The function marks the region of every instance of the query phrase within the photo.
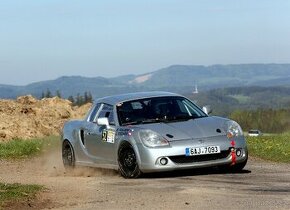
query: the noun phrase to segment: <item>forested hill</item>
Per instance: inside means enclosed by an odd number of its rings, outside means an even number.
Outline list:
[[[155,71],[140,75],[125,75],[117,76],[112,78],[96,77],[91,78],[79,76],[64,76],[54,80],[42,81],[22,86],[0,85],[0,98],[14,98],[20,95],[32,94],[33,96],[40,97],[42,93],[48,90],[53,93],[57,91],[61,93],[63,97],[75,96],[79,93],[89,92],[96,98],[108,95],[130,92],[153,90],[160,90],[171,91],[181,93],[192,92],[196,84],[199,90],[203,91],[212,89],[239,86],[253,86],[257,85],[266,87],[271,86],[285,86],[290,87],[290,64],[241,64],[239,65],[215,65],[209,66],[187,65],[175,65]],[[96,68],[96,75],[100,75],[101,71]]]
[[[213,108],[213,114],[218,115],[225,116],[229,116],[229,114],[236,110],[241,110],[274,109],[290,109],[290,87],[262,87],[254,86],[252,87],[236,87],[216,89],[207,91],[201,92],[197,94],[188,93],[187,96],[201,106],[207,105],[211,105]]]

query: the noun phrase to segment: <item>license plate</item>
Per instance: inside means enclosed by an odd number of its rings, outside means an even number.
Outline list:
[[[186,148],[185,151],[185,155],[188,156],[202,155],[209,154],[213,154],[220,153],[220,147],[218,146],[207,146],[203,147],[196,147]]]

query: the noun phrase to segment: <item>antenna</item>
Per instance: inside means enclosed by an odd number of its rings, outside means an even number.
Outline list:
[[[198,94],[198,91],[197,84],[195,84],[195,91],[194,89],[193,94]]]

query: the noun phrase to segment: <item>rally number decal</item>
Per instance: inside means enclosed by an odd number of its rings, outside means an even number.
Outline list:
[[[102,141],[109,143],[114,143],[115,137],[115,131],[111,130],[104,129],[102,132]]]

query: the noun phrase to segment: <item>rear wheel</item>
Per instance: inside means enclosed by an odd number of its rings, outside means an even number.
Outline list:
[[[137,161],[136,155],[132,146],[128,143],[121,145],[118,152],[118,158],[119,170],[121,174],[124,178],[135,178],[139,177],[142,173],[139,168]]]
[[[62,149],[62,156],[64,167],[67,169],[73,169],[75,166],[75,158],[73,149],[70,143],[67,140],[63,142]]]

